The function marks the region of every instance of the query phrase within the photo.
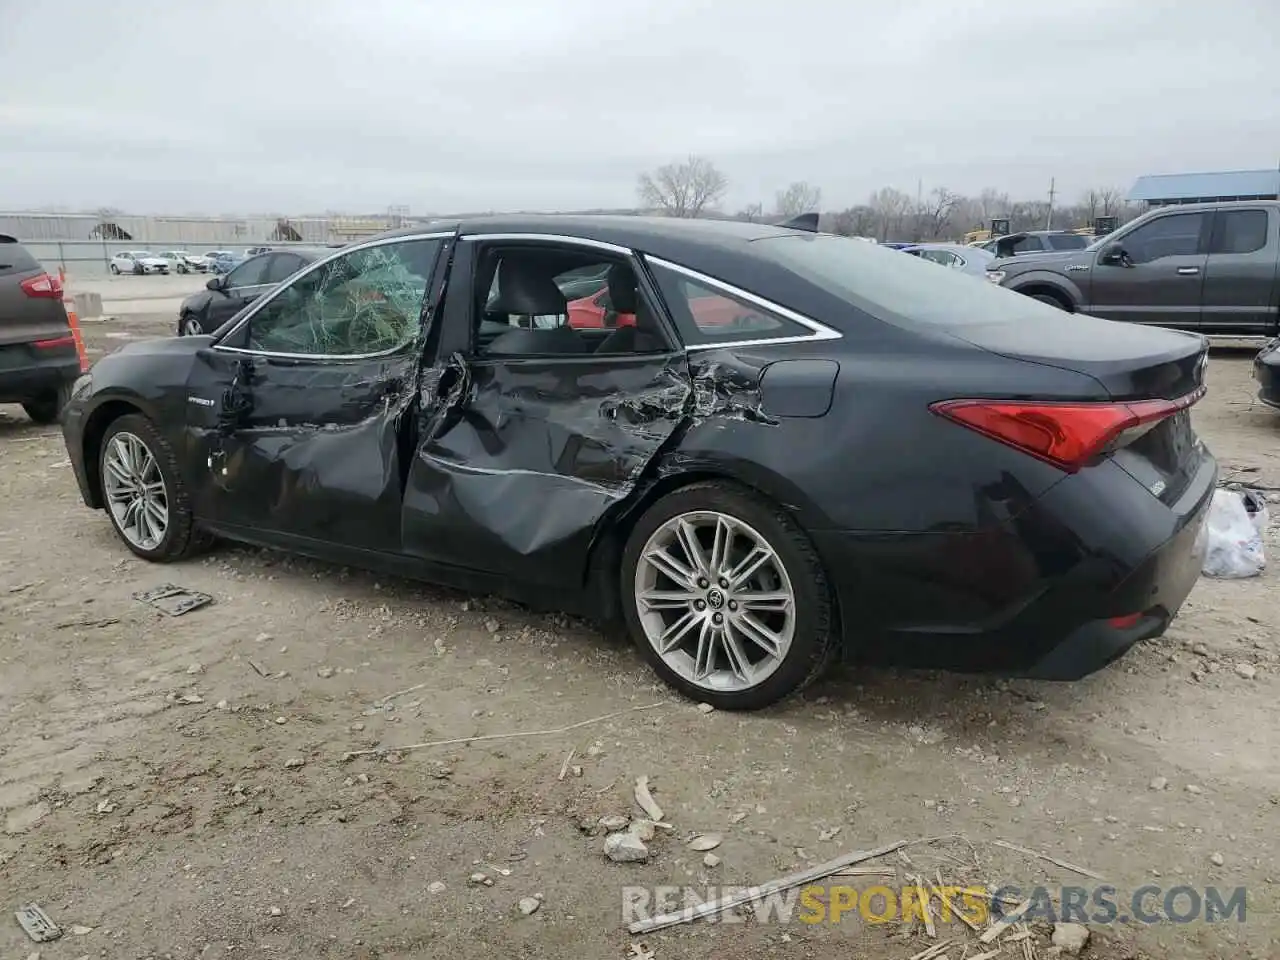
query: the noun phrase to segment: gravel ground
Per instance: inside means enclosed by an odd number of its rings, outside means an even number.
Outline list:
[[[11,917],[18,905],[37,901],[67,932],[40,950],[44,960],[102,957],[632,957],[622,918],[624,885],[753,884],[845,853],[902,839],[944,838],[874,862],[891,875],[843,882],[901,884],[907,872],[958,883],[1094,885],[1089,878],[991,842],[1000,839],[1084,867],[1118,887],[1121,905],[1141,885],[1248,888],[1246,922],[1095,925],[1084,957],[1266,957],[1280,955],[1275,889],[1280,792],[1280,738],[1274,718],[1280,671],[1274,570],[1250,581],[1202,581],[1170,633],[1083,682],[1063,685],[892,671],[845,671],[783,706],[753,716],[700,711],[661,688],[631,648],[578,620],[529,613],[506,603],[235,546],[168,569],[135,560],[115,539],[105,518],[81,506],[58,432],[28,423],[18,407],[0,407],[0,957],[26,957],[37,949]],[[692,923],[644,938],[655,958],[910,957],[934,942],[922,929],[845,920],[842,924]],[[1214,356],[1208,397],[1195,410],[1196,427],[1231,473],[1280,488],[1280,415],[1252,402],[1248,351]],[[593,825],[601,815],[635,815],[631,785],[644,774],[673,829],[658,831],[647,863],[612,864]],[[214,605],[173,620],[130,598],[169,580],[214,595]],[[93,352],[172,328],[168,312],[85,326]],[[426,741],[551,730],[621,710],[630,712],[564,732],[396,751]],[[952,960],[979,952],[975,935],[954,922],[938,924]],[[703,831],[723,834],[713,867],[684,842]],[[1052,956],[1044,922],[1030,925],[1037,957]],[[538,896],[536,912],[524,916],[519,901]],[[1000,956],[1026,955],[1013,943]]]

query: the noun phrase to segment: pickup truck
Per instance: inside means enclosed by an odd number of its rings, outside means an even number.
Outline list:
[[[1153,209],[1080,251],[1022,255],[994,260],[987,268],[986,279],[1059,308],[1113,320],[1142,323],[1214,335],[1241,336],[1275,336],[1280,315],[1280,201],[1239,201],[1165,206]]]

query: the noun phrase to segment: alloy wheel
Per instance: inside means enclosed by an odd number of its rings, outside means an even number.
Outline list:
[[[188,315],[184,320],[182,330],[183,335],[188,336],[198,336],[203,334],[203,329],[199,321],[194,317]]]
[[[753,688],[773,674],[788,656],[796,626],[796,596],[789,574],[777,552],[756,529],[730,515],[712,510],[682,513],[662,524],[647,540],[635,571],[635,605],[646,640],[668,667],[688,682],[709,691],[730,692]]]
[[[103,482],[105,498],[119,531],[134,546],[146,552],[157,549],[165,537],[169,524],[169,496],[156,457],[143,441],[133,433],[123,431],[111,437],[103,461]]]

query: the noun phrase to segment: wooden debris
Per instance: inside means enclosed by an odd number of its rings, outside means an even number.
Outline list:
[[[1033,902],[1029,897],[994,923],[990,928],[980,935],[979,939],[981,943],[986,944],[991,943],[1005,931],[1020,917],[1029,910]]]
[[[944,891],[944,885],[939,877],[939,886],[933,891],[944,906],[944,918],[949,914],[954,916],[976,933],[980,933],[980,929],[977,923],[968,917],[950,898]]]
[[[402,752],[451,745],[519,738],[557,735],[589,725],[616,718],[634,712],[652,709],[670,704],[666,700],[655,703],[631,708],[577,722],[562,727],[544,730],[522,731],[438,740],[393,747],[364,749],[345,753],[343,757],[344,762],[361,756],[378,755],[391,751]],[[391,696],[397,696],[409,691],[402,691]]]
[[[675,912],[632,922],[627,929],[632,934],[641,934],[663,929],[721,913],[726,910],[762,899],[772,893],[790,889],[827,878],[847,867],[897,851],[910,841],[902,840],[870,850],[853,852],[814,867],[787,875],[747,889],[723,896],[715,900],[690,906]]]
[[[1002,949],[998,947],[998,948],[980,953],[972,957],[967,958],[967,960],[991,960],[1002,953]]]
[[[575,750],[571,749],[566,756],[558,775],[557,779],[560,781],[564,780],[567,774],[571,762],[575,754]]]
[[[913,884],[923,916],[923,922],[928,936],[937,939],[937,931],[933,920],[931,906],[931,897],[924,886],[924,882],[919,875],[908,875],[908,880]]]
[[[934,960],[953,942],[948,939],[932,945],[909,958],[909,960]]]
[[[254,660],[246,658],[246,661],[249,665],[260,677],[265,678],[267,677],[267,673]]]
[[[889,868],[867,867],[852,867],[838,871],[831,876],[838,877],[883,877],[896,876],[896,870]]]
[[[425,688],[428,685],[424,682],[396,692],[388,695],[375,702],[375,706],[384,706],[399,697]]]
[[[1049,862],[1069,871],[1097,880],[1106,879],[1099,874],[1088,869],[1054,857],[1044,853],[1036,851],[998,839],[991,841],[994,845]]]
[[[665,820],[662,809],[654,800],[649,789],[647,776],[643,775],[637,778],[634,790],[635,801],[648,818],[656,823]]]

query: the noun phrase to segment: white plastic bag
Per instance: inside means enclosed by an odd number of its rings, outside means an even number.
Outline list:
[[[1253,491],[1219,489],[1214,492],[1208,515],[1206,532],[1208,539],[1202,571],[1206,576],[1225,578],[1246,578],[1260,575],[1266,565],[1263,541],[1268,521],[1266,503],[1261,495]]]

